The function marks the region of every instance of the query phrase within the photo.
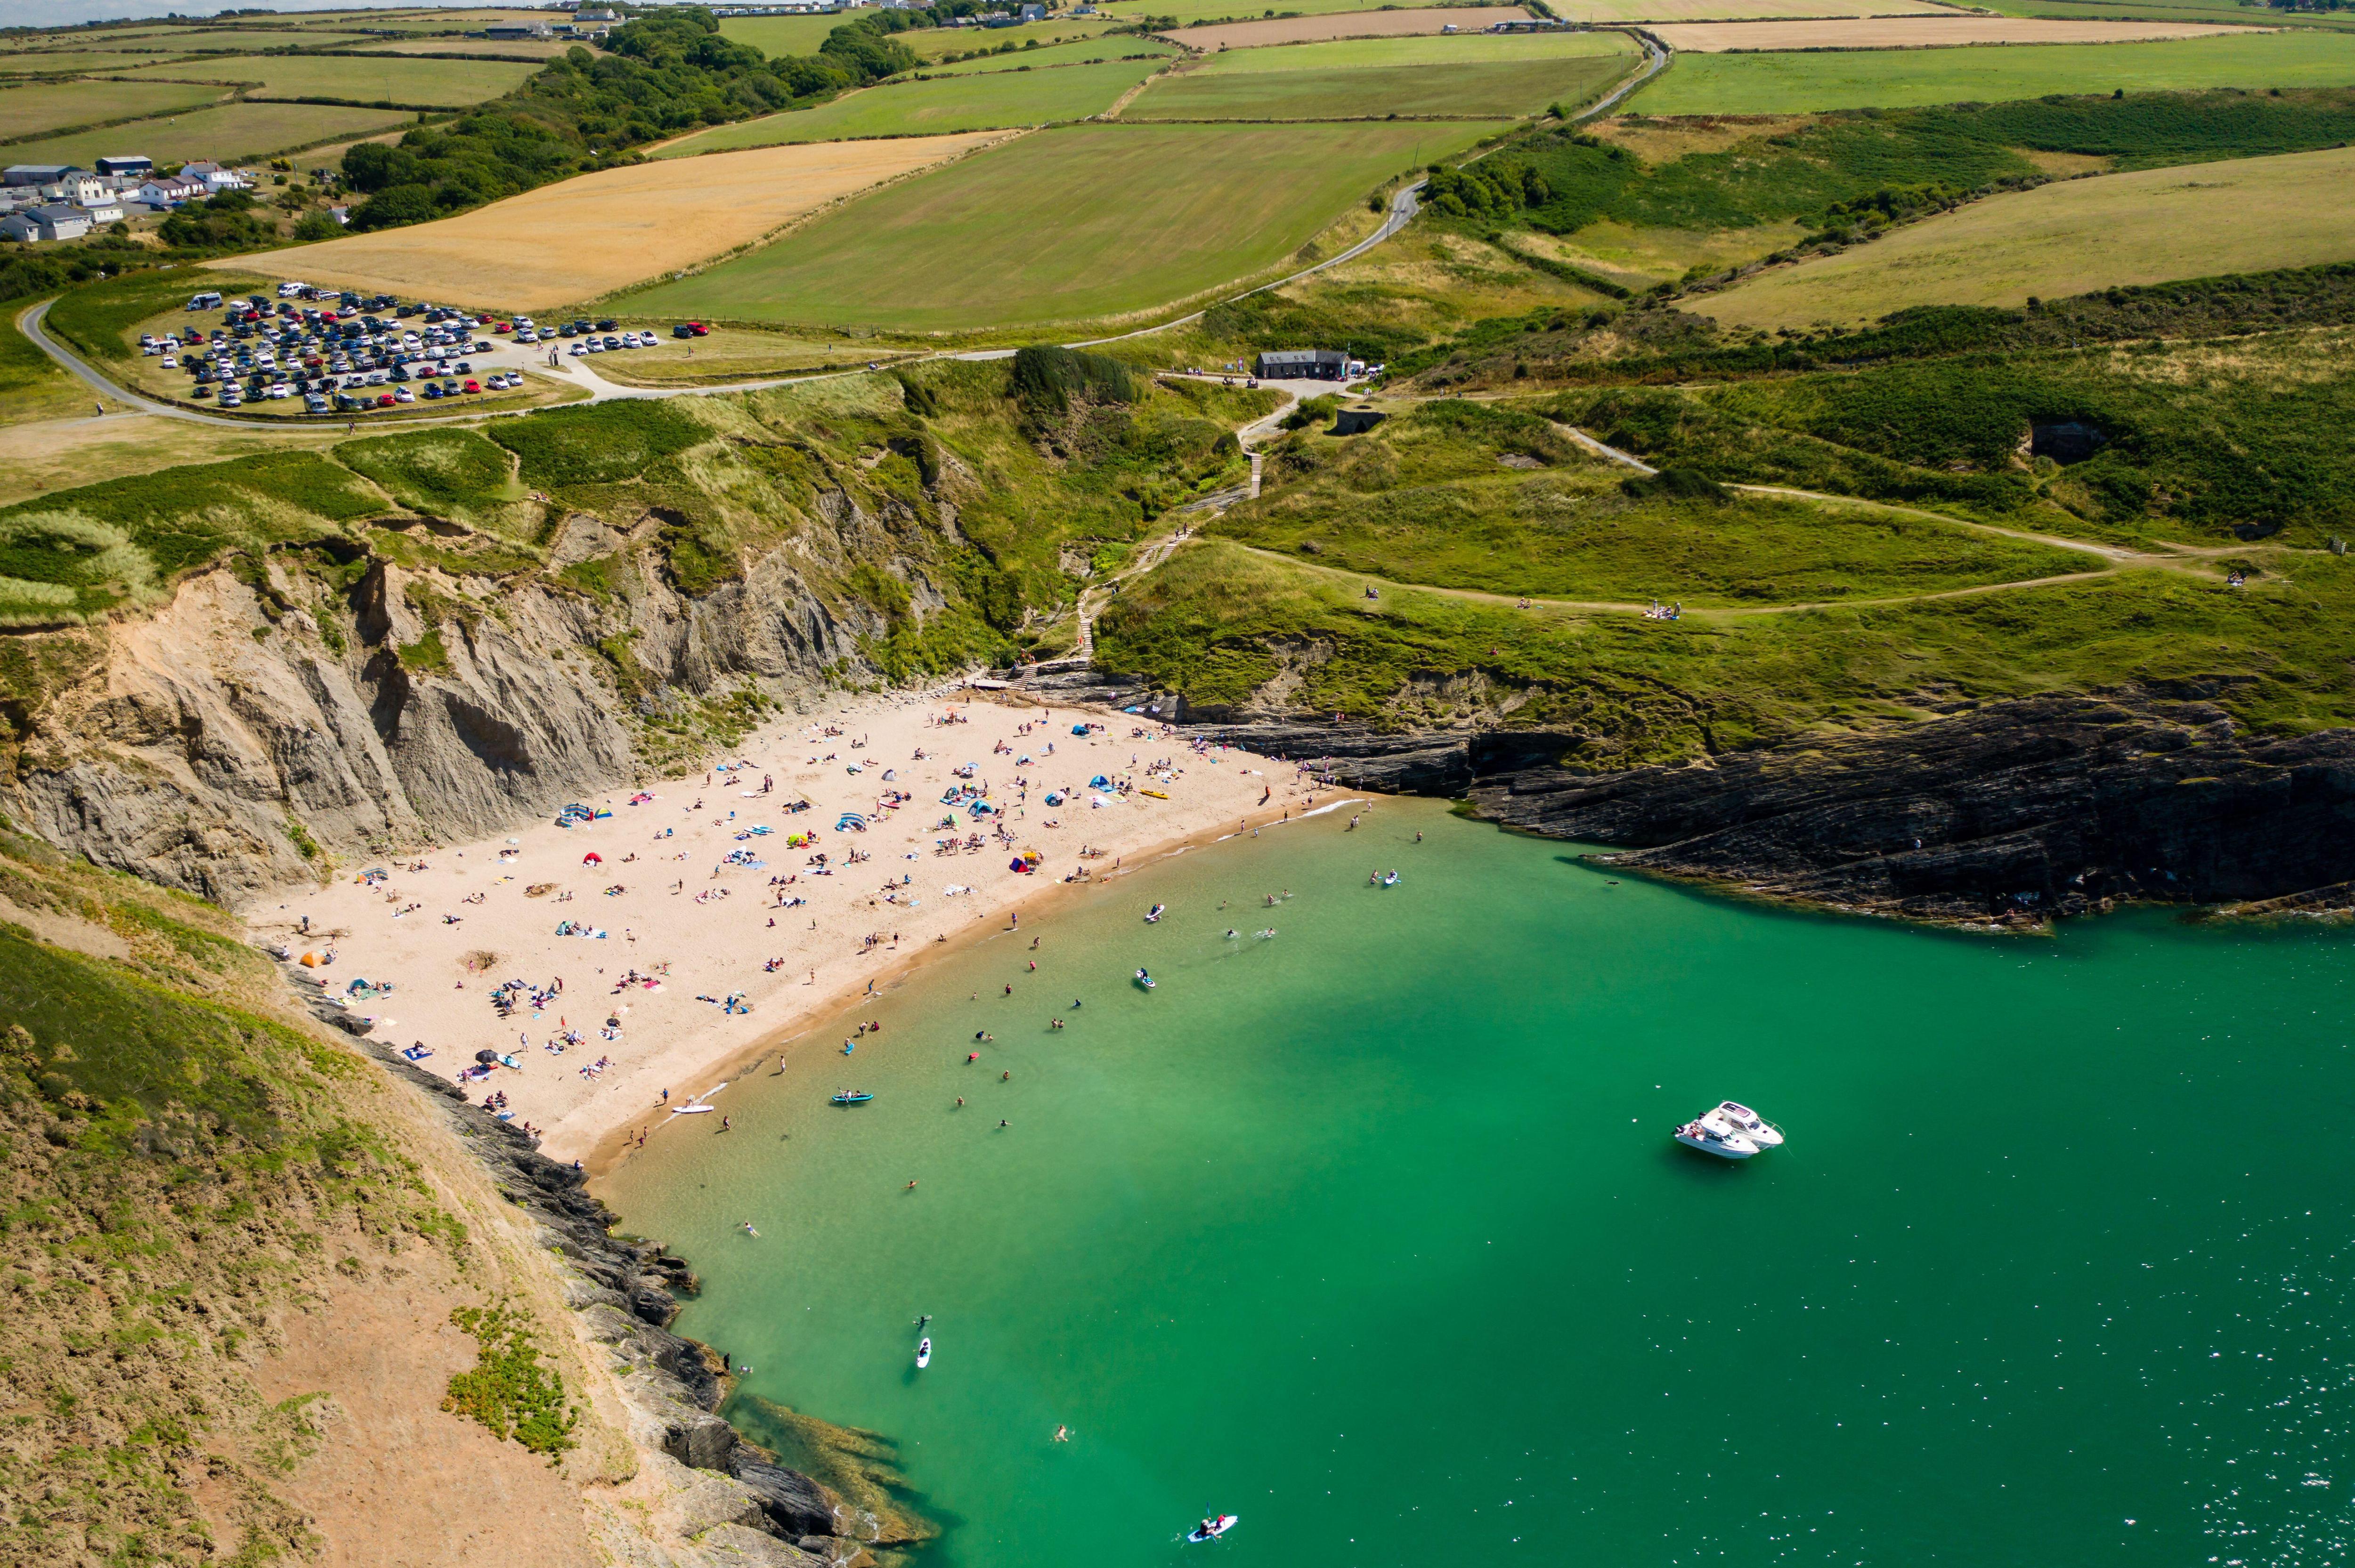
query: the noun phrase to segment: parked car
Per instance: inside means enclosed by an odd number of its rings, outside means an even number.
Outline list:
[[[471,394],[479,393],[482,389],[480,386],[475,380],[469,379],[464,382],[463,390],[466,393]]]
[[[389,408],[395,406],[396,398],[389,393],[378,394],[376,401],[378,408]]]
[[[399,404],[410,404],[416,402],[416,394],[404,386],[394,393],[394,401]]]
[[[695,335],[692,324],[683,323],[673,325],[671,335],[677,339],[688,339]]]

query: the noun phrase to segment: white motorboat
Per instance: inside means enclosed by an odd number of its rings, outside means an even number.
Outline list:
[[[1763,1150],[1779,1146],[1785,1140],[1782,1130],[1748,1107],[1736,1102],[1724,1101],[1711,1113]]]
[[[1760,1145],[1712,1110],[1678,1128],[1674,1135],[1677,1141],[1702,1152],[1727,1160],[1746,1160],[1759,1152]]]

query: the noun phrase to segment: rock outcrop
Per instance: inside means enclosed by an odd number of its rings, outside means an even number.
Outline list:
[[[1380,731],[1363,725],[1205,713],[1175,695],[1086,671],[1046,669],[1019,677],[1025,689],[1131,707],[1148,721],[1191,725],[1265,754],[1298,759],[1339,786],[1467,798],[1478,816],[1546,836],[1629,847],[1596,860],[1628,870],[1707,882],[1769,899],[1943,922],[2038,922],[2135,901],[2225,906],[2253,915],[2355,908],[2355,729],[2283,736],[2245,735],[2208,689],[2064,694],[1984,705],[1935,718],[1662,767],[1614,768],[1589,762],[1590,736],[1536,731]]]
[[[453,1131],[491,1173],[501,1195],[533,1218],[560,1263],[567,1296],[587,1339],[603,1351],[625,1410],[629,1434],[646,1465],[660,1471],[663,1522],[676,1545],[651,1557],[642,1531],[623,1539],[637,1568],[722,1568],[740,1563],[772,1568],[827,1568],[857,1559],[873,1538],[873,1517],[746,1439],[718,1412],[726,1390],[726,1360],[708,1346],[668,1331],[680,1297],[698,1288],[690,1266],[657,1244],[613,1235],[614,1215],[586,1192],[583,1173],[539,1155],[529,1137],[468,1107],[463,1091],[415,1067],[384,1046],[370,1047],[389,1072],[448,1104]]]
[[[1707,880],[1772,898],[1920,918],[1968,921],[2074,915],[2132,900],[2202,904],[2296,898],[2355,880],[2355,731],[2331,730],[2291,737],[2246,736],[2215,703],[2142,694],[2023,699],[1873,732],[1721,757],[1686,767],[1581,772],[1572,736],[1485,736],[1470,748],[1471,798],[1482,816],[1548,835],[1636,847],[1597,858],[1631,870]]]

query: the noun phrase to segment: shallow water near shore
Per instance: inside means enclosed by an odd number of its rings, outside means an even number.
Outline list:
[[[1341,813],[1168,860],[1035,926],[951,955],[855,1016],[885,1024],[847,1061],[826,1028],[718,1097],[734,1130],[674,1124],[605,1185],[626,1224],[684,1249],[707,1283],[677,1326],[752,1365],[747,1392],[894,1438],[922,1506],[950,1525],[927,1559],[948,1568],[1122,1568],[1188,1560],[1352,1566],[1428,1563],[2338,1563],[2355,1530],[2344,1435],[2355,1395],[2346,1162],[2337,1123],[2355,1087],[2346,932],[2191,927],[2152,914],[2070,927],[2053,939],[1971,938],[1752,908],[1581,866],[1569,847],[1457,821],[1428,803],[1384,802],[1352,833]],[[1673,1126],[1725,1096],[1749,1101],[1788,1130],[1787,1147],[1732,1166],[1675,1147]],[[1216,1548],[1177,1540],[1209,1510],[1242,1519]],[[933,1364],[913,1369],[917,1314],[932,1313]],[[845,1086],[878,1096],[849,1111],[825,1103]]]

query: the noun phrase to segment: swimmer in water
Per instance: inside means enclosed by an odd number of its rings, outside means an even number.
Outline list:
[[[760,1234],[749,1219],[741,1224],[741,1229],[749,1235],[757,1238]]]
[[[1054,1442],[1061,1443],[1070,1441],[1070,1430],[1068,1425],[1059,1425],[1052,1438]]]
[[[1225,938],[1231,940],[1237,939],[1238,934],[1234,929],[1231,928],[1225,933]]]

